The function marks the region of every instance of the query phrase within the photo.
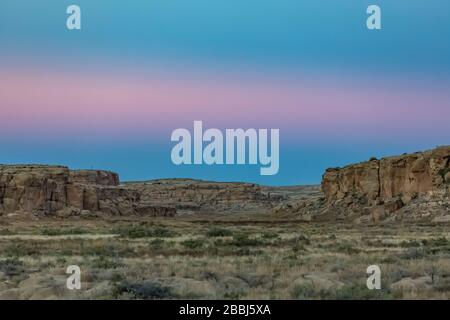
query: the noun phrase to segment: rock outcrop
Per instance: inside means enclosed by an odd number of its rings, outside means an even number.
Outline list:
[[[109,186],[119,186],[120,182],[118,174],[109,171],[99,170],[74,170],[70,172],[70,182],[74,183],[87,184]]]
[[[450,145],[423,152],[372,160],[340,168],[329,169],[324,173],[320,191],[318,186],[269,187],[248,183],[215,182],[186,179],[166,179],[120,184],[118,175],[112,172],[97,170],[74,170],[61,166],[25,165],[0,165],[0,215],[31,214],[35,216],[84,216],[99,215],[124,216],[134,215],[157,216],[172,216],[176,214],[199,213],[208,214],[259,213],[293,213],[307,220],[330,219],[351,219],[357,223],[382,221],[390,219],[407,220],[427,219],[442,223],[450,222]]]
[[[141,205],[176,207],[178,213],[211,213],[215,214],[220,213],[259,213],[270,212],[271,209],[282,201],[284,197],[268,187],[247,183],[212,182],[188,179],[164,179],[143,182],[127,183],[124,185],[129,189],[138,191],[141,196]]]
[[[442,189],[450,182],[448,173],[450,172],[450,147],[441,147],[430,151],[385,158],[379,160],[375,159],[365,162],[336,169],[328,169],[323,176],[322,189],[326,197],[327,201],[336,201],[353,195],[366,198],[369,204],[373,204],[377,201],[382,200],[387,200],[400,196],[406,199],[415,197],[419,195],[437,191]]]
[[[0,215],[32,214],[39,217],[52,216],[68,217],[73,216],[111,215],[116,216],[142,215],[149,216],[172,216],[178,213],[257,213],[270,212],[272,208],[280,203],[284,198],[276,189],[247,183],[229,183],[213,182],[185,179],[168,179],[120,184],[119,177],[116,173],[100,170],[72,170],[63,166],[27,165],[5,165],[0,167]]]
[[[0,166],[0,214],[32,214],[36,216],[61,216],[66,217],[70,216],[103,214],[112,215],[174,215],[176,210],[172,208],[153,206],[140,206],[140,193],[135,190],[124,188],[119,185],[119,178],[117,174],[108,171],[92,170],[78,170],[72,171],[63,166],[22,165]]]
[[[396,212],[404,214],[410,212],[416,215],[429,215],[450,214],[449,188],[450,184],[450,146],[444,146],[429,151],[384,158],[379,160],[375,159],[365,162],[340,168],[328,169],[323,176],[322,185],[327,207],[336,212],[357,213],[370,215],[372,220],[380,220],[386,218],[390,213]]]

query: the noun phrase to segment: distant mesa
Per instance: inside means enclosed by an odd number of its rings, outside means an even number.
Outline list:
[[[356,223],[367,223],[400,220],[450,222],[450,145],[427,151],[380,159],[372,158],[368,161],[339,168],[327,169],[323,176],[321,186],[270,187],[247,183],[212,182],[187,179],[167,179],[120,183],[117,173],[101,170],[72,170],[63,166],[35,165],[0,165],[0,215],[10,217],[62,217],[149,216],[162,216],[169,217],[182,214],[224,214],[249,213],[286,214],[290,217],[307,220],[350,220]]]
[[[357,223],[375,222],[395,220],[405,221],[410,220],[417,221],[421,220],[450,221],[450,146],[443,146],[427,151],[380,159],[372,158],[369,161],[351,165],[341,168],[330,168],[324,173],[321,185],[324,198],[318,201],[307,201],[290,203],[279,209],[291,211],[300,215],[317,219],[351,219]]]
[[[84,217],[107,216],[173,216],[177,214],[203,213],[210,214],[249,212],[253,213],[270,212],[274,203],[278,203],[284,198],[275,192],[269,193],[268,188],[249,183],[233,183],[211,182],[187,179],[176,179],[156,180],[140,182],[131,182],[120,184],[119,176],[115,173],[102,170],[72,170],[63,166],[33,165],[1,165],[0,170],[0,214],[15,217],[20,216],[43,217]]]
[[[134,190],[124,188],[119,185],[119,177],[116,173],[100,170],[72,170],[63,166],[27,165],[8,165],[0,167],[0,214],[19,215],[33,215],[39,217],[47,217],[94,216],[99,214],[128,216],[137,214],[171,216],[177,212],[172,208],[155,206],[142,208],[140,204],[140,194]]]

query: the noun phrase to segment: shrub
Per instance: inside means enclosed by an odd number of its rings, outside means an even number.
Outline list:
[[[301,234],[295,239],[299,242],[303,242],[301,243],[306,244],[309,245],[310,244],[310,240],[306,235],[302,234]]]
[[[422,241],[423,244],[429,246],[435,246],[439,247],[440,246],[445,246],[449,244],[449,240],[448,240],[444,237],[440,237],[438,238],[434,238],[427,240],[426,239]]]
[[[412,248],[408,248],[401,256],[401,258],[409,260],[412,260],[424,258],[426,256],[426,252],[421,248],[418,248],[414,247]]]
[[[1,260],[0,263],[0,271],[2,272],[7,276],[13,276],[22,274],[25,270],[23,266],[23,262],[17,259],[18,258],[14,258],[12,259]]]
[[[307,284],[298,285],[294,287],[291,291],[291,296],[296,299],[321,299],[344,300],[363,300],[374,299],[378,300],[383,299],[389,299],[391,296],[389,291],[383,289],[381,290],[368,290],[366,286],[356,285],[345,286],[341,288],[331,288],[327,290],[323,289],[314,288],[312,284],[305,283]]]
[[[443,178],[441,179],[445,179],[446,174],[449,172],[450,172],[450,167],[448,167],[446,168],[440,169],[438,172],[438,174]]]
[[[135,250],[127,241],[122,243],[102,243],[86,247],[86,248],[81,247],[82,254],[88,256],[94,256],[117,257],[131,257],[137,255]],[[72,255],[74,252],[70,253],[66,255]]]
[[[348,243],[340,243],[336,248],[338,252],[345,253],[350,255],[352,254],[356,254],[360,252],[360,250],[354,247],[352,244]]]
[[[178,235],[176,232],[165,228],[157,227],[155,229],[154,227],[152,234],[151,232],[151,237],[165,238],[169,237],[173,237]]]
[[[271,232],[266,232],[262,234],[262,238],[265,239],[275,239],[279,238],[279,235],[277,233]]]
[[[205,241],[200,239],[189,239],[182,242],[180,243],[185,247],[191,249],[195,249],[202,248],[204,245]]]
[[[233,234],[231,230],[223,228],[219,228],[215,227],[210,229],[209,229],[206,234],[209,237],[219,237],[232,236],[232,234]]]
[[[410,240],[408,241],[403,241],[398,245],[401,247],[407,248],[410,247],[419,247],[422,245],[416,240]]]
[[[293,252],[296,253],[303,252],[307,251],[305,247],[301,244],[295,244],[292,248]]]
[[[372,299],[376,300],[391,299],[391,294],[388,290],[384,289],[378,290],[368,290],[366,286],[362,286],[358,284],[354,285],[346,286],[342,288],[329,292],[325,296],[321,297],[326,299],[343,300],[368,300]]]
[[[124,265],[121,261],[120,259],[109,259],[103,256],[100,256],[92,261],[92,263],[93,267],[101,269],[115,269],[123,267]]]
[[[166,242],[163,239],[157,238],[155,239],[154,239],[150,241],[150,245],[151,245],[155,247],[160,247]]]
[[[131,226],[127,227],[122,227],[117,229],[112,232],[120,235],[120,237],[133,238],[145,238],[149,237],[162,238],[173,237],[177,235],[177,233],[171,230],[164,228],[160,227],[150,228],[139,226]]]
[[[304,284],[300,285],[297,285],[292,288],[291,293],[291,297],[294,299],[298,299],[302,300],[307,299],[312,299],[317,296],[316,290],[315,289],[312,284]]]
[[[45,228],[40,231],[41,234],[47,236],[51,236],[70,235],[76,235],[85,234],[89,232],[87,231],[79,228],[61,229],[51,229]]]
[[[39,246],[37,243],[28,242],[24,241],[17,241],[5,247],[2,253],[7,256],[12,257],[19,257],[37,255],[41,254]]]
[[[8,229],[4,229],[0,230],[0,235],[15,235],[16,233]]]
[[[256,246],[261,245],[264,243],[260,240],[256,239],[252,239],[246,234],[238,234],[233,236],[233,240],[231,241],[231,245],[238,246],[238,247],[245,246]]]
[[[116,288],[116,295],[127,294],[131,296],[131,298],[138,299],[147,300],[151,300],[162,299],[170,297],[170,289],[167,287],[161,285],[161,283],[154,281],[148,280],[141,283],[131,283],[127,281],[124,281],[118,284]]]

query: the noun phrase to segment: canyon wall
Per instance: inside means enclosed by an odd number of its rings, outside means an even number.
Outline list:
[[[0,214],[32,214],[36,216],[60,216],[65,217],[70,216],[103,214],[112,215],[131,215],[135,214],[148,215],[175,215],[175,209],[155,206],[140,206],[140,192],[119,186],[119,178],[117,174],[108,171],[94,170],[77,170],[71,171],[68,167],[58,166],[30,165],[7,165],[0,167]]]
[[[322,185],[322,189],[328,201],[335,201],[350,196],[365,197],[369,203],[373,203],[379,200],[387,200],[400,195],[406,199],[430,192],[437,191],[441,189],[450,182],[450,147],[441,147],[429,151],[386,158],[379,160],[375,159],[365,162],[340,168],[328,169],[323,176]]]
[[[120,184],[118,174],[102,170],[72,170],[63,166],[27,165],[7,165],[0,167],[0,215],[27,213],[38,217],[53,216],[59,217],[105,215],[120,216],[140,215],[151,216],[172,216],[178,213],[182,214],[197,213],[259,213],[268,212],[284,198],[277,191],[270,188],[248,183],[231,183],[213,182],[185,179],[166,179]]]
[[[347,212],[354,211],[359,208],[369,209],[370,213],[378,212],[382,215],[394,212],[411,203],[425,202],[436,211],[449,214],[450,210],[447,206],[449,197],[450,175],[450,146],[444,146],[428,151],[380,159],[373,159],[369,161],[340,168],[328,169],[323,176],[321,187],[324,193],[326,203],[336,211],[340,208],[346,208]],[[416,210],[425,213],[431,211],[424,207]],[[415,214],[421,213],[410,210]],[[438,204],[433,207],[434,202]]]
[[[309,220],[320,219],[351,219],[359,221],[379,221],[389,219],[416,219],[429,218],[450,221],[450,145],[427,151],[380,159],[375,159],[341,168],[328,169],[323,176],[321,192],[317,186],[277,187],[267,187],[249,183],[212,182],[187,179],[166,179],[120,184],[118,175],[112,172],[100,170],[72,170],[63,166],[27,165],[0,165],[0,215],[30,214],[36,217],[52,216],[57,217],[109,215],[114,216],[170,216],[193,213],[216,214],[288,212]]]

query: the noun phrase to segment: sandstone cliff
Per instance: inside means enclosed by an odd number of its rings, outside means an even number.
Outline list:
[[[430,192],[434,192],[443,189],[450,181],[450,147],[440,147],[430,151],[421,152],[399,156],[386,158],[380,160],[374,159],[370,161],[335,169],[328,169],[323,176],[322,189],[328,201],[336,201],[352,195],[366,198],[368,203],[373,204],[380,200],[387,200],[395,197],[400,196],[407,201],[416,196]]]
[[[135,214],[156,215],[171,215],[175,214],[175,209],[154,206],[142,208],[140,204],[140,195],[137,191],[124,188],[119,185],[119,178],[117,174],[108,171],[88,170],[71,171],[68,167],[58,166],[28,165],[0,166],[0,214],[32,214],[36,216],[61,216],[66,217],[70,216],[103,214],[114,215],[131,215]]]
[[[327,219],[333,221],[341,219],[351,219],[356,222],[375,222],[395,219],[402,220],[419,220],[450,221],[450,146],[427,151],[368,161],[340,168],[328,169],[323,176],[321,190],[316,186],[270,187],[247,183],[212,182],[187,179],[166,179],[120,184],[118,175],[112,172],[97,170],[74,170],[61,166],[26,165],[0,166],[0,215],[30,214],[34,216],[54,216],[58,217],[107,215],[116,216],[142,215],[151,216],[170,216],[189,213],[218,214],[283,212],[300,216],[307,220]]]
[[[186,179],[166,179],[120,184],[118,175],[112,172],[100,170],[72,170],[63,166],[27,165],[7,165],[0,167],[0,215],[8,215],[31,214],[38,217],[59,217],[104,215],[119,216],[141,215],[150,216],[172,216],[176,214],[197,213],[268,213],[286,197],[276,188],[265,187],[254,184],[244,183],[230,183],[214,182]]]
[[[362,214],[369,214],[373,220],[380,220],[395,212],[406,215],[409,211],[416,216],[450,214],[449,203],[450,167],[450,146],[444,146],[429,151],[384,158],[379,160],[375,159],[365,162],[340,168],[328,169],[323,176],[322,187],[327,205],[337,212],[347,211],[347,213],[358,212]]]

